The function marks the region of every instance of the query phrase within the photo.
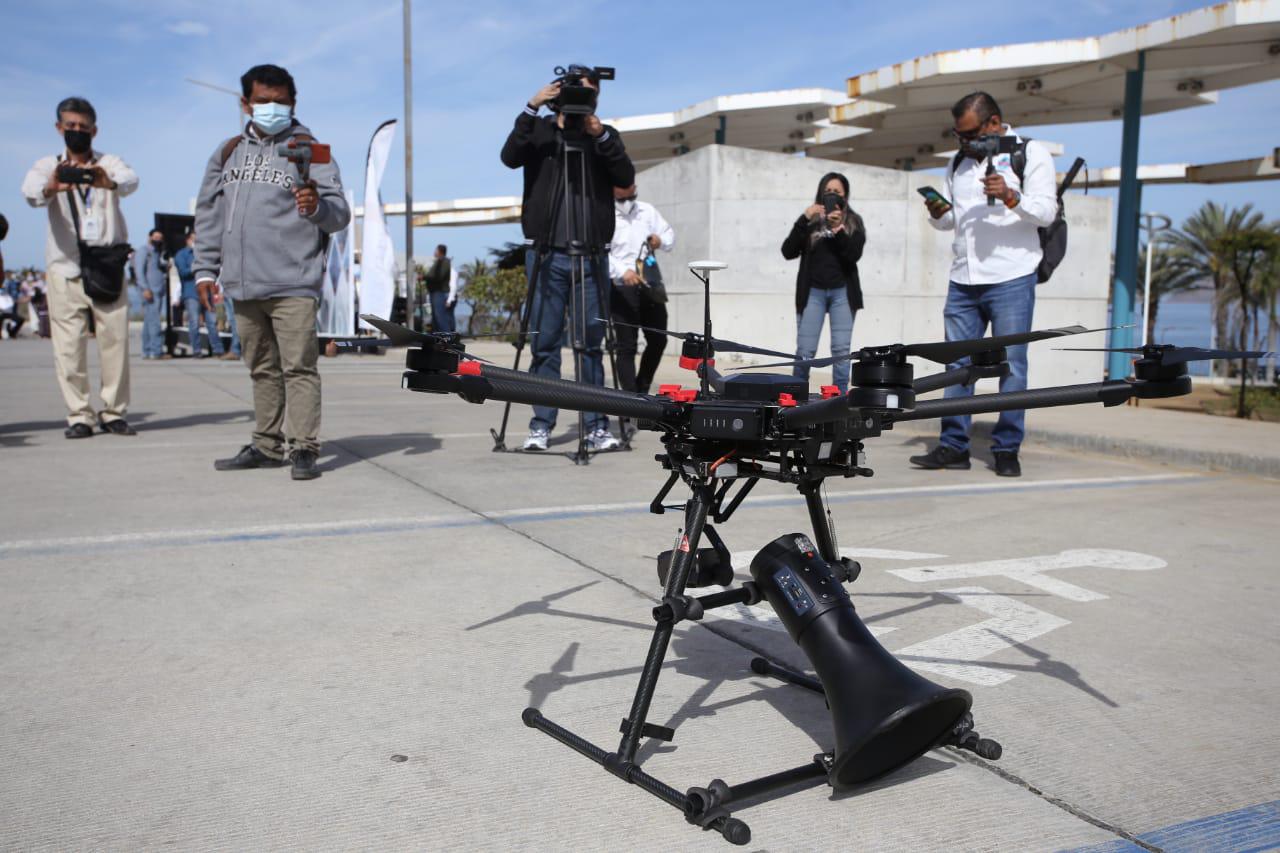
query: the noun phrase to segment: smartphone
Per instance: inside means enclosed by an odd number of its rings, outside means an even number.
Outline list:
[[[918,189],[916,191],[929,202],[937,201],[951,208],[951,203],[935,189],[929,185]]]

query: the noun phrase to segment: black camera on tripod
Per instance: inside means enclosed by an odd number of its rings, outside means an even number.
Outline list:
[[[615,79],[615,69],[611,67],[590,67],[572,63],[569,67],[558,66],[553,70],[557,76],[553,82],[560,84],[560,92],[556,99],[548,106],[552,111],[568,116],[585,116],[594,114],[597,103],[599,81]],[[584,79],[590,80],[595,86],[582,85]]]

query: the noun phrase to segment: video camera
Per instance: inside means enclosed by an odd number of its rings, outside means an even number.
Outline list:
[[[553,71],[557,75],[553,83],[560,83],[560,92],[556,99],[547,106],[554,112],[558,112],[566,116],[584,116],[591,115],[595,112],[598,96],[598,89],[580,84],[583,78],[587,78],[598,85],[601,80],[615,80],[615,69],[611,67],[589,67],[571,63],[568,67],[558,66]]]

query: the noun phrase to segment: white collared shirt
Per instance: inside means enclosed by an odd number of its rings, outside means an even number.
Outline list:
[[[50,156],[38,160],[24,178],[22,191],[31,207],[46,207],[50,210],[46,246],[46,269],[66,278],[75,278],[80,275],[77,239],[67,192],[58,193],[53,199],[44,197],[43,191],[51,175],[64,158]],[[88,216],[95,216],[98,223],[98,237],[85,242],[95,245],[110,245],[128,241],[126,225],[118,200],[137,189],[139,181],[133,170],[119,157],[93,150],[90,163],[100,166],[117,185],[116,190],[96,189],[89,190],[87,206],[78,190],[71,190],[82,226]]]
[[[615,201],[615,231],[610,245],[609,266],[609,277],[615,281],[620,280],[626,270],[636,271],[636,262],[645,240],[652,234],[660,238],[662,251],[672,251],[676,237],[672,228],[652,205],[637,200],[628,214],[623,214]]]
[[[986,285],[1007,282],[1035,272],[1043,255],[1037,229],[1051,224],[1057,212],[1056,177],[1052,157],[1042,143],[1032,140],[1027,143],[1024,179],[1020,180],[1013,171],[1009,154],[996,155],[994,164],[1008,186],[1022,194],[1019,203],[1010,210],[999,200],[989,207],[983,184],[987,162],[964,157],[953,173],[949,163],[945,179],[946,194],[953,208],[937,220],[930,218],[930,224],[937,230],[955,230],[950,280],[962,285]],[[1020,138],[1007,124],[1003,135]]]

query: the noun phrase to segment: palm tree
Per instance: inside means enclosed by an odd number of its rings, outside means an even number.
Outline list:
[[[1157,245],[1153,254],[1150,281],[1151,293],[1146,340],[1155,342],[1155,331],[1161,299],[1176,293],[1194,289],[1204,280],[1194,264],[1187,263],[1183,255],[1177,250]],[[1146,256],[1150,243],[1142,247],[1139,258],[1139,269],[1145,269]],[[1140,290],[1138,297],[1143,298]]]
[[[1280,236],[1273,226],[1259,224],[1231,231],[1218,238],[1214,245],[1215,252],[1230,271],[1240,303],[1241,325],[1240,348],[1247,349],[1258,339],[1260,328],[1259,315],[1265,299],[1262,289],[1280,251]],[[1246,388],[1249,372],[1246,361],[1241,358],[1241,380],[1236,417],[1247,418],[1249,411],[1246,402]]]
[[[1222,256],[1223,238],[1243,230],[1261,227],[1264,219],[1262,214],[1254,211],[1251,204],[1229,210],[1209,201],[1183,223],[1181,229],[1172,230],[1167,238],[1171,251],[1179,255],[1198,278],[1211,280],[1214,290],[1214,318],[1215,340],[1219,346],[1227,345],[1230,323],[1232,269]]]

